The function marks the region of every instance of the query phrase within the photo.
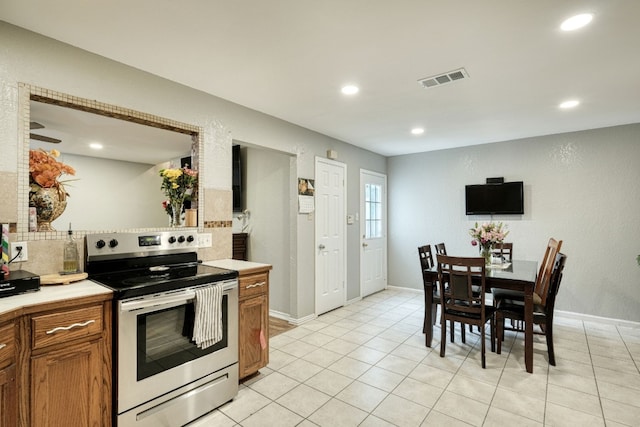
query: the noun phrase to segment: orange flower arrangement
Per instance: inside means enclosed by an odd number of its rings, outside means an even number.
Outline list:
[[[59,179],[62,174],[75,175],[75,170],[71,167],[57,160],[60,154],[57,150],[53,149],[49,152],[39,148],[39,150],[29,150],[29,162],[30,184],[36,184],[41,187],[46,188],[58,188],[59,191],[63,190],[62,183]]]

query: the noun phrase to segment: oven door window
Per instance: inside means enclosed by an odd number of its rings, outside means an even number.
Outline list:
[[[227,347],[228,333],[228,295],[223,295],[222,303],[223,337],[221,341],[205,349],[199,349],[192,338],[194,319],[194,304],[190,303],[179,306],[138,315],[137,320],[137,381],[144,379]]]

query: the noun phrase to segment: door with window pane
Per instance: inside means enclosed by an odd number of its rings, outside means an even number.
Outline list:
[[[360,205],[361,246],[360,267],[361,295],[363,297],[379,291],[385,289],[387,285],[387,255],[386,250],[387,246],[386,213],[386,175],[361,169],[360,176],[361,200]]]

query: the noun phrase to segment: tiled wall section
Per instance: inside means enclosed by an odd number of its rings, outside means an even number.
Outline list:
[[[229,190],[205,190],[205,206],[204,219],[205,227],[203,232],[212,234],[212,246],[208,248],[200,248],[198,252],[199,258],[203,260],[210,260],[232,258],[232,221],[223,219],[231,214],[232,192]],[[56,239],[55,233],[29,233],[29,235],[36,238],[28,240],[28,260],[19,264],[11,265],[12,270],[23,269],[39,275],[50,274],[58,272],[62,269],[62,260],[64,239]],[[76,236],[79,250],[84,253],[84,238],[85,232],[77,232]],[[7,221],[4,211],[0,209],[2,221]],[[3,173],[2,178],[6,175],[15,180],[15,174]],[[15,233],[11,233],[10,237],[13,241],[17,237]],[[46,237],[47,234],[55,234],[46,238],[38,239],[38,237]],[[81,260],[81,269],[84,269],[84,260]],[[15,181],[11,191],[15,193]],[[15,206],[12,211],[15,216]],[[13,201],[14,206],[18,203]]]
[[[205,189],[204,202],[204,233],[212,233],[212,248],[199,248],[199,257],[203,260],[210,260],[231,258],[232,254],[232,220],[228,218],[232,210],[232,191],[228,190],[210,189]]]
[[[63,269],[63,252],[64,240],[37,240],[33,241],[28,241],[28,260],[19,264],[12,263],[10,269],[13,270],[23,269],[38,275],[53,274],[57,273]],[[84,254],[84,239],[77,239],[78,247],[81,254]],[[81,269],[84,270],[84,259],[81,259]]]
[[[231,222],[230,216],[232,212],[232,191],[228,190],[212,189],[205,189],[204,204],[204,215],[205,227],[207,227],[207,223],[214,222]],[[231,227],[231,224],[228,224],[227,227]]]
[[[0,223],[13,223],[17,222],[17,212],[18,198],[16,190],[17,186],[17,173],[9,172],[0,172]]]
[[[28,261],[11,266],[13,270],[24,269],[40,275],[55,273],[62,269],[62,259],[63,247],[66,232],[27,232],[26,226],[28,215],[26,209],[18,209],[18,206],[27,205],[28,181],[26,170],[28,166],[28,146],[23,142],[28,140],[28,125],[22,125],[23,134],[19,146],[21,155],[18,156],[17,173],[9,172],[0,172],[0,193],[3,197],[0,201],[0,221],[11,225],[10,240],[23,240],[28,242]],[[212,247],[199,249],[199,258],[203,260],[230,258],[232,254],[232,190],[204,189],[204,200],[199,200],[199,211],[204,213],[198,224],[204,227],[203,232],[212,234]],[[29,97],[31,93],[68,102],[104,109],[112,108],[119,113],[124,112],[131,115],[144,114],[137,112],[84,99],[28,85],[20,84],[19,95],[22,99],[23,111],[19,114],[24,124],[29,123]],[[174,126],[192,126],[154,116],[144,116],[140,118],[155,121],[167,120],[167,124]],[[84,237],[87,231],[78,231],[76,235],[80,251],[84,254]],[[194,126],[192,130],[199,131],[198,151],[202,151],[202,129]],[[200,164],[200,174],[205,174],[206,164]]]
[[[212,247],[198,249],[198,258],[205,261],[208,260],[227,259],[232,257],[232,227],[226,227],[224,228],[205,228],[204,233],[212,233]]]

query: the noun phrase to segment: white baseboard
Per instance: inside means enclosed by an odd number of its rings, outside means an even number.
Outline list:
[[[348,305],[353,304],[362,300],[363,298],[360,296],[353,299],[347,301],[345,305]]]
[[[620,319],[610,318],[591,315],[572,312],[557,310],[555,310],[555,316],[558,316],[570,319],[600,323],[618,326],[621,326],[633,328],[640,328],[640,322],[631,321]]]
[[[630,321],[621,319],[609,318],[572,312],[556,310],[554,315],[566,318],[576,320],[586,321],[633,328],[640,328],[640,322]],[[311,314],[302,318],[298,319],[292,317],[288,314],[280,312],[274,310],[270,310],[269,315],[276,318],[281,319],[298,326],[317,318],[318,316],[314,314]],[[389,285],[388,288],[396,290],[407,291],[414,293],[423,293],[423,289],[409,288]],[[362,300],[362,297],[357,297],[348,301],[347,301],[345,305],[349,305]]]
[[[292,317],[288,314],[284,313],[274,310],[270,310],[269,315],[276,318],[287,321],[287,322],[297,326],[315,319],[318,317],[314,314],[309,315],[302,318],[298,319]]]
[[[413,288],[404,287],[400,286],[388,285],[387,288],[396,290],[409,291],[417,293],[423,293],[424,291],[423,289]]]
[[[638,322],[621,319],[610,318],[572,312],[557,310],[555,310],[555,316],[559,316],[575,320],[587,321],[633,328],[640,328],[640,322]],[[388,286],[388,288],[419,293],[424,293],[423,289],[411,288],[399,286]]]

